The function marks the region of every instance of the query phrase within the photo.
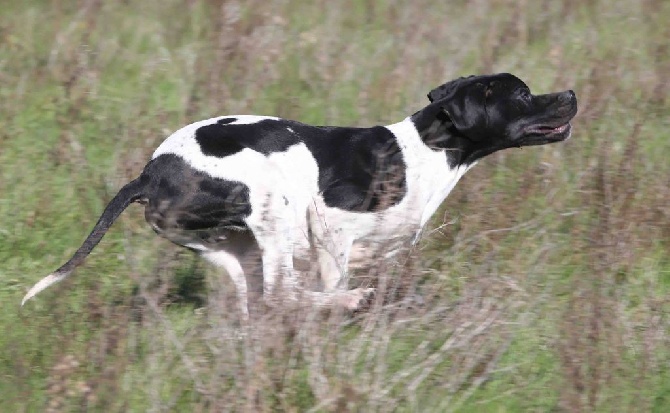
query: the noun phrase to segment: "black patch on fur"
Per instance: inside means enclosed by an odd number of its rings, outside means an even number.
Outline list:
[[[367,212],[386,209],[400,202],[407,192],[406,175],[406,167],[403,156],[395,136],[388,129],[380,126],[366,129],[342,128],[321,128],[323,135],[313,134],[316,138],[306,140],[308,147],[316,159],[319,166],[319,188],[326,205],[350,211]],[[301,128],[294,128],[301,135],[305,134]],[[312,132],[309,126],[305,132]]]
[[[189,166],[182,158],[172,154],[164,154],[154,159],[146,166],[142,176],[150,180],[145,213],[146,218],[163,232],[176,231],[174,232],[194,231],[203,241],[214,240],[226,231],[247,229],[244,219],[251,214],[251,205],[249,201],[249,188],[243,183],[214,178]]]
[[[195,137],[203,153],[208,156],[221,157],[230,156],[246,148],[268,155],[275,152],[283,152],[300,141],[297,136],[284,129],[278,130],[276,123],[281,121],[267,120],[252,124],[229,124],[229,122],[221,123],[223,120],[231,118],[224,118],[215,124],[205,125],[196,130]]]
[[[387,208],[398,203],[406,193],[405,164],[395,136],[386,128],[379,126],[371,128],[322,127],[306,125],[295,121],[266,119],[252,124],[207,125],[196,130],[196,139],[205,155],[223,157],[234,153],[244,148],[248,148],[268,156],[273,153],[282,152],[297,144],[304,143],[314,156],[319,166],[319,188],[327,206],[352,211],[368,212]]]
[[[229,118],[223,118],[217,121],[217,124],[223,125],[232,123],[236,121],[237,119],[238,118],[231,117]]]
[[[231,127],[224,124],[214,123],[215,124],[206,125],[201,127],[196,130],[195,137],[203,153],[208,156],[220,157],[224,157],[232,155],[240,151],[245,148],[240,143],[233,139],[230,139],[227,135],[226,128]]]

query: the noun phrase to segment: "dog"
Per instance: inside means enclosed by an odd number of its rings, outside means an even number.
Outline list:
[[[397,250],[397,246],[416,244],[423,228],[463,175],[482,157],[507,148],[540,145],[567,140],[571,134],[571,121],[577,112],[577,100],[573,90],[533,96],[525,83],[510,73],[463,77],[441,85],[428,93],[429,105],[393,125],[364,128],[307,125],[296,121],[266,116],[221,116],[189,124],[169,136],[157,149],[139,177],[124,186],[110,202],[87,238],[69,261],[33,286],[23,298],[22,305],[42,290],[68,276],[86,258],[120,214],[134,201],[145,205],[145,218],[156,233],[179,245],[192,249],[228,273],[235,285],[243,314],[247,314],[247,298],[255,279],[264,300],[306,300],[315,306],[357,309],[375,290],[370,288],[347,289],[348,273],[352,251],[363,251],[370,257],[380,257],[382,246]],[[304,288],[295,265],[300,262],[315,262],[320,283],[317,288]]]

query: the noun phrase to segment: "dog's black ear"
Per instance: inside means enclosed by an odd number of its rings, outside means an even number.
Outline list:
[[[462,77],[443,84],[440,86],[430,91],[427,95],[430,102],[438,101],[447,97],[454,94],[457,90],[465,84],[471,83],[476,76],[472,75],[466,77]]]
[[[479,82],[473,76],[466,78],[461,78],[443,85],[431,91],[428,95],[433,105],[438,105],[442,110],[440,116],[446,116],[456,129],[465,135],[473,139],[478,139],[482,137],[480,131],[487,123],[485,103],[487,95],[487,84]]]
[[[445,96],[445,85],[443,85],[430,91],[427,95],[428,98],[431,103],[437,101],[441,99]]]
[[[432,103],[440,100],[447,96],[448,92],[453,89],[452,84],[458,80],[454,80],[456,81],[449,82],[439,86],[430,91],[427,95],[428,99]]]

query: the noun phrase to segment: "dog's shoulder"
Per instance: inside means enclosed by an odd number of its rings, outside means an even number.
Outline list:
[[[319,127],[324,133],[320,139],[307,139],[306,143],[319,165],[319,190],[327,206],[349,211],[362,212],[372,212],[386,209],[400,202],[407,192],[406,171],[407,167],[399,138],[390,128],[380,126],[365,128],[343,127]]]

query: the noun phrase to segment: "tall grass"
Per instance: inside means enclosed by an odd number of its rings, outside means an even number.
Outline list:
[[[527,1],[303,1],[163,0],[112,2],[15,1],[0,7],[0,300],[0,411],[460,411],[667,411],[670,407],[670,258],[670,116],[670,4],[661,0]],[[170,132],[191,121],[223,114],[255,113],[282,116],[316,124],[369,125],[397,122],[426,104],[425,94],[433,87],[461,75],[504,71],[520,75],[536,93],[574,88],[581,104],[572,139],[564,144],[502,152],[485,159],[462,180],[438,214],[420,245],[394,262],[375,262],[375,271],[358,273],[351,283],[375,282],[381,292],[370,310],[353,316],[287,309],[266,314],[246,328],[240,326],[232,286],[224,275],[151,233],[138,208],[130,207],[78,272],[19,311],[18,303],[28,287],[72,255],[118,187],[139,173],[153,150]]]

